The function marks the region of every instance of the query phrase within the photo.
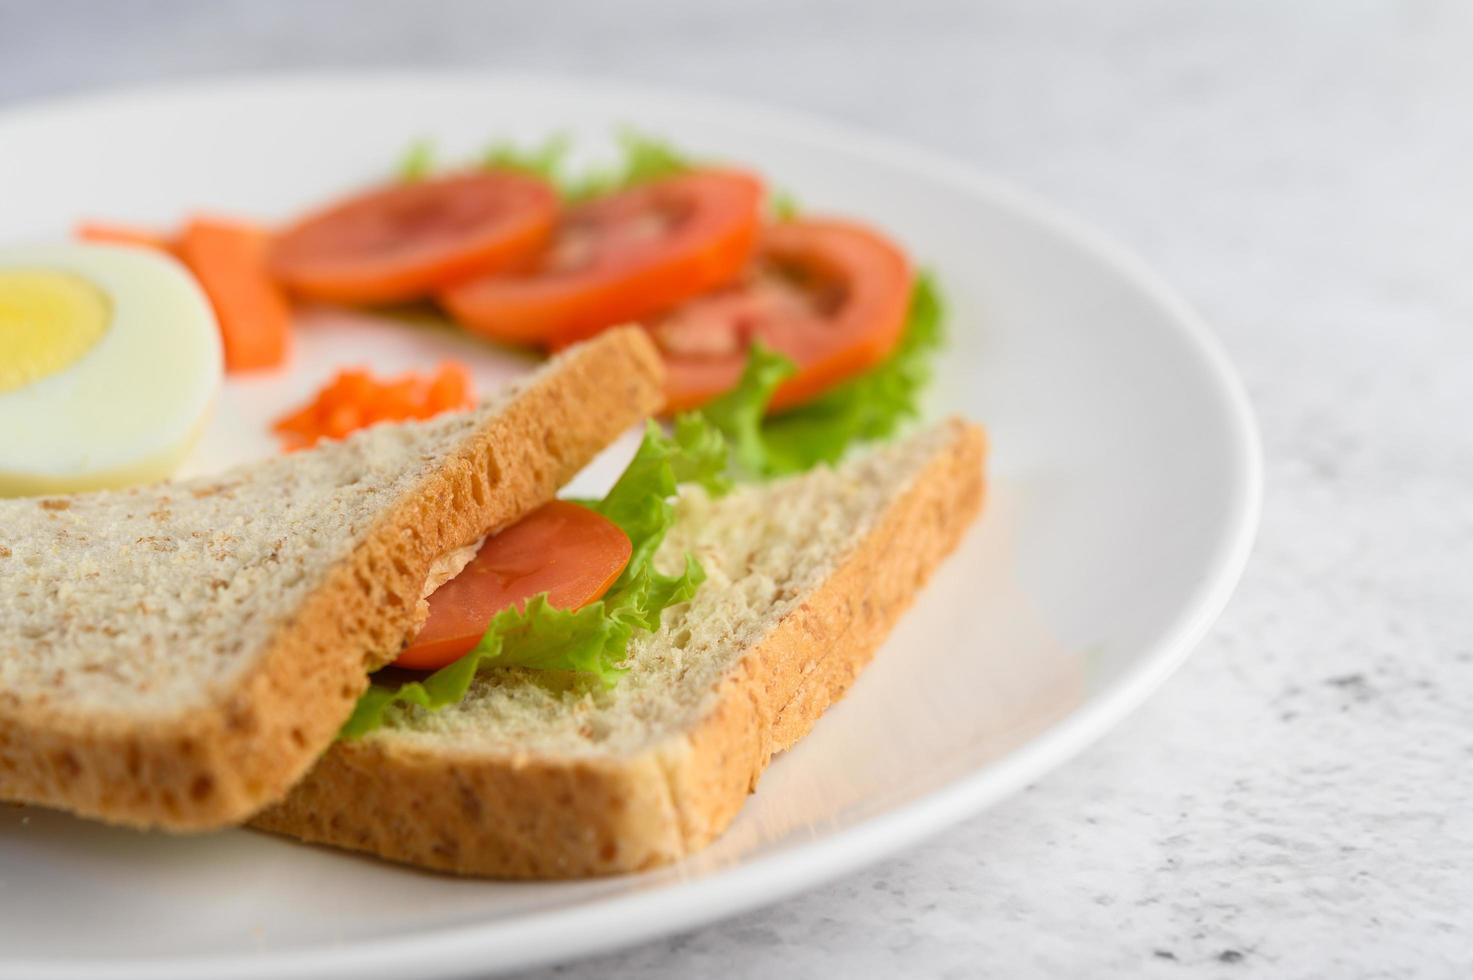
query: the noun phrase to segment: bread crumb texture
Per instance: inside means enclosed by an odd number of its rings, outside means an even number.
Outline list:
[[[657,558],[670,571],[691,551],[706,569],[707,579],[690,603],[666,611],[661,630],[634,641],[621,683],[611,690],[590,690],[569,680],[510,669],[483,671],[464,703],[436,712],[397,707],[385,728],[361,740],[336,744],[282,805],[264,813],[258,823],[265,828],[463,874],[521,877],[567,877],[635,870],[671,861],[709,842],[728,825],[774,752],[793,744],[847,688],[940,559],[953,548],[982,503],[983,436],[977,427],[953,420],[833,468],[738,490],[718,500],[691,488],[678,501],[678,519]]]
[[[189,829],[238,821],[281,794],[328,744],[366,684],[365,671],[391,659],[403,645],[434,559],[512,520],[549,497],[608,442],[659,404],[657,357],[638,331],[616,331],[561,356],[474,411],[413,423],[376,426],[338,442],[208,477],[121,491],[0,502],[0,798],[49,804],[118,822]]]
[[[380,426],[318,450],[274,459],[215,478],[59,500],[3,501],[0,510],[13,555],[0,568],[0,588],[9,599],[0,658],[0,687],[5,698],[72,706],[84,711],[158,713],[207,702],[235,681],[271,635],[362,539],[383,510],[426,477],[483,418],[479,413],[439,419],[421,426]],[[379,598],[392,605],[415,597],[384,594]]]

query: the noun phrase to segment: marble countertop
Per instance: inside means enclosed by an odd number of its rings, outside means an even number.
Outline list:
[[[1194,657],[1146,706],[1097,746],[1023,793],[897,859],[797,898],[693,933],[537,974],[581,978],[693,976],[1443,977],[1473,973],[1473,423],[1473,10],[1457,2],[1298,4],[814,2],[496,4],[424,2],[0,2],[0,102],[195,73],[322,66],[419,65],[590,72],[729,93],[828,114],[953,154],[1065,205],[1140,251],[1209,318],[1241,371],[1258,411],[1267,453],[1267,498],[1259,544],[1237,597]]]

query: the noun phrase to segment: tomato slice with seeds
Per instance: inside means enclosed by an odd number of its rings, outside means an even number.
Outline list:
[[[872,229],[852,222],[823,219],[802,219],[775,224],[766,230],[758,257],[746,279],[737,286],[696,299],[650,325],[649,330],[663,354],[667,368],[666,411],[676,412],[696,407],[735,386],[746,363],[748,347],[757,340],[793,359],[799,370],[777,389],[769,409],[779,410],[801,404],[842,381],[868,370],[889,356],[903,335],[915,273],[898,245]]]
[[[600,514],[572,502],[555,500],[531,512],[517,523],[488,538],[468,565],[428,597],[429,615],[423,627],[393,664],[400,668],[435,669],[450,664],[474,648],[497,613],[545,591],[552,607],[575,610],[602,597],[618,578],[631,557],[631,541],[618,526]]]
[[[452,282],[521,263],[543,248],[557,223],[558,203],[556,192],[547,182],[519,173],[489,170],[375,188],[336,203],[299,221],[279,236],[271,255],[272,270],[293,292],[306,298],[346,304],[392,303],[422,298]]]
[[[742,172],[709,170],[689,172],[645,184],[569,208],[549,248],[530,270],[486,276],[445,289],[438,298],[457,322],[475,333],[507,343],[562,346],[612,326],[664,312],[693,297],[738,280],[752,256],[759,236],[763,187],[758,178]]]

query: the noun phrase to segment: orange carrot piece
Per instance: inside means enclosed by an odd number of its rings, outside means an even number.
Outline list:
[[[432,414],[443,411],[470,407],[470,398],[471,384],[469,373],[464,366],[454,362],[444,362],[440,366],[436,375],[430,384],[428,395],[428,406]]]
[[[84,241],[106,244],[121,244],[152,248],[171,254],[177,254],[177,242],[169,236],[151,229],[105,222],[84,221],[78,224],[74,231],[76,237]]]
[[[181,238],[180,253],[213,304],[224,344],[226,370],[231,372],[277,367],[285,361],[290,347],[291,309],[285,294],[269,273],[266,262],[269,234],[261,228],[240,222],[198,216],[186,225]]]
[[[469,408],[476,404],[470,374],[462,364],[445,361],[432,377],[425,377],[411,372],[379,382],[362,368],[343,369],[320,390],[312,402],[278,418],[271,427],[281,439],[285,452],[292,452],[314,445],[323,439],[342,439],[353,431],[381,422],[429,418],[444,411]]]
[[[419,417],[419,409],[422,403],[418,390],[421,382],[412,375],[405,375],[384,385],[380,390],[378,397],[370,405],[370,414],[373,421],[413,418]]]
[[[345,404],[336,407],[329,412],[325,420],[324,434],[333,439],[341,439],[365,424],[364,413],[359,405]]]
[[[346,404],[363,404],[372,400],[378,388],[368,371],[362,369],[350,369],[342,372],[323,394],[323,403],[326,408]]]
[[[318,428],[317,415],[317,404],[313,403],[296,412],[291,413],[277,420],[273,425],[273,430],[284,435],[296,435],[305,438],[311,438]]]

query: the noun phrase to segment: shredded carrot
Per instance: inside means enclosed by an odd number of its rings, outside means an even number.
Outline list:
[[[428,403],[432,413],[449,410],[474,401],[472,385],[469,373],[463,365],[453,362],[446,362],[431,384],[428,394]]]
[[[267,270],[266,257],[270,236],[264,229],[243,222],[199,216],[187,223],[181,237],[180,252],[214,306],[224,347],[226,368],[229,372],[277,367],[285,361],[290,347],[291,310],[286,295]]]
[[[322,439],[340,439],[357,430],[377,423],[429,418],[442,412],[467,409],[476,403],[469,371],[460,363],[448,361],[439,365],[434,374],[426,377],[412,372],[384,380],[375,380],[367,370],[359,368],[344,369],[319,391],[312,402],[281,417],[272,425],[287,452],[315,446]]]

